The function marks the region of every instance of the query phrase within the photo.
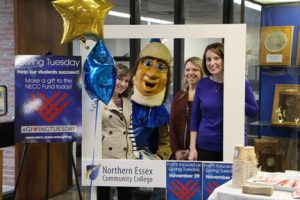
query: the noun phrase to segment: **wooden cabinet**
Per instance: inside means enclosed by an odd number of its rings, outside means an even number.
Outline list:
[[[63,23],[61,18],[54,8],[52,6],[50,0],[14,0],[14,15],[15,37],[15,55],[43,55],[47,52],[50,52],[54,55],[69,55],[69,46],[60,44],[61,37],[63,32]],[[67,191],[71,172],[70,174],[69,148],[69,143],[50,143],[48,147],[46,143],[33,143],[28,146],[21,177],[16,195],[16,199],[25,199],[36,200],[45,199],[46,191],[48,186],[48,197]],[[19,167],[24,145],[25,144],[16,144],[16,174]],[[47,181],[47,171],[49,168],[49,181]],[[47,160],[47,152],[49,152],[49,162]],[[47,149],[49,146],[49,151]]]
[[[0,200],[2,200],[2,191],[3,193],[2,189],[3,181],[2,182],[3,178],[3,152],[4,151],[0,150]]]

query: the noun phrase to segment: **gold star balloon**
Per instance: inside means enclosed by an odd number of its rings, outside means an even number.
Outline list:
[[[64,31],[62,39],[61,44],[69,42],[78,37],[84,38],[84,37],[92,39],[97,41],[100,37],[104,41],[103,30],[104,20],[109,11],[113,6],[113,4],[104,0],[56,0],[51,3],[59,13],[63,19]]]

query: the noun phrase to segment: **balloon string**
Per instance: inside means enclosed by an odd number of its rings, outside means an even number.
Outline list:
[[[94,162],[95,154],[96,134],[97,127],[98,115],[98,101],[99,101],[97,98],[96,103],[96,113],[95,120],[94,135],[94,142],[93,149],[92,164],[92,168],[94,168]],[[93,180],[91,178],[90,180],[90,200],[92,199],[92,184]]]

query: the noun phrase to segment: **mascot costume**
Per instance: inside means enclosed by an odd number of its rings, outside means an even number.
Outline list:
[[[142,49],[138,60],[135,65],[133,81],[134,81],[134,92],[132,96],[132,106],[133,110],[132,115],[132,127],[138,153],[139,159],[159,159],[166,160],[170,158],[171,154],[168,126],[169,120],[169,113],[163,103],[167,96],[170,79],[170,71],[169,66],[172,60],[170,52],[166,46],[161,43],[159,39],[153,39]]]

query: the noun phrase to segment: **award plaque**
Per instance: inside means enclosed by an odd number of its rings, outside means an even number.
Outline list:
[[[300,85],[296,84],[276,84],[275,88],[274,101],[273,99],[272,121],[272,125],[282,126],[295,127],[300,127]]]
[[[262,27],[261,30],[260,53],[260,57],[259,59],[260,65],[266,65],[289,66],[291,63],[292,41],[293,37],[293,26],[269,26],[267,27]]]
[[[284,157],[284,152],[281,152],[280,143],[279,139],[263,138],[261,139],[255,139],[255,143],[254,143],[256,155],[258,155],[259,166],[261,167],[261,170],[271,172],[279,172],[284,171],[285,166],[284,161],[285,155]]]
[[[6,86],[3,85],[3,87],[1,84],[0,89],[0,116],[3,115],[7,114],[7,90]]]
[[[296,65],[300,65],[300,26],[298,29],[298,39],[297,52]]]

